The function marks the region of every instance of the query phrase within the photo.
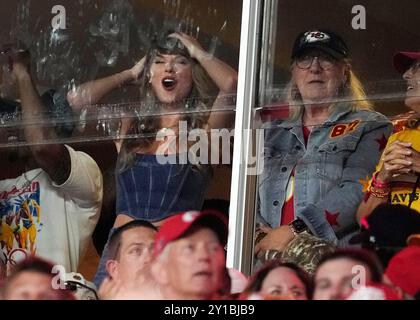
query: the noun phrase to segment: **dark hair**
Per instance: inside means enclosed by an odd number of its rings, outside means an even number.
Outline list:
[[[13,267],[9,276],[8,279],[12,278],[21,272],[30,271],[36,272],[49,275],[50,277],[52,274],[52,270],[54,266],[53,264],[45,260],[38,257],[32,256],[25,259]]]
[[[411,235],[420,233],[420,216],[417,211],[405,205],[385,203],[377,206],[366,219],[369,228],[362,227],[362,233],[358,236],[363,248],[368,249],[375,252],[384,267],[386,267],[393,256],[407,246],[407,238]]]
[[[75,127],[74,116],[73,111],[65,96],[64,96],[52,88],[42,94],[40,98],[46,109],[46,116],[53,125],[53,127],[58,138],[68,138],[72,136]]]
[[[6,278],[4,286],[2,289],[2,293],[5,295],[12,281],[21,274],[25,272],[34,272],[46,275],[52,278],[56,275],[52,273],[54,265],[48,261],[38,257],[34,256],[30,256],[20,262],[12,268],[10,275]],[[57,289],[60,294],[60,300],[74,300],[75,298],[71,292],[67,289]]]
[[[372,280],[373,282],[382,283],[383,268],[381,264],[376,255],[372,252],[362,249],[339,249],[335,251],[324,256],[320,261],[316,269],[315,274],[324,263],[334,260],[341,259],[347,259],[355,261],[360,263],[368,267],[371,274]]]
[[[313,283],[311,277],[302,269],[294,263],[286,262],[282,262],[279,260],[272,260],[267,263],[261,267],[258,271],[253,274],[247,286],[244,291],[244,293],[260,292],[262,284],[265,279],[270,272],[275,269],[281,267],[287,268],[294,272],[304,285],[306,294],[308,299],[312,299],[313,289]]]
[[[20,111],[20,105],[18,102],[0,97],[0,116],[2,116],[8,114],[12,114],[17,112]]]
[[[113,230],[108,243],[109,248],[109,252],[108,259],[117,260],[118,258],[122,240],[122,235],[125,231],[136,228],[141,227],[148,228],[157,232],[158,229],[155,226],[149,222],[144,220],[133,220]]]
[[[58,138],[70,138],[75,127],[73,112],[66,98],[54,89],[51,89],[40,95],[40,99],[45,108],[43,112],[45,116]],[[21,103],[11,100],[0,98],[0,121],[9,122],[20,120],[22,115]]]
[[[420,233],[420,217],[419,212],[405,205],[384,203],[379,205],[378,205],[366,219],[369,225],[370,233],[374,237],[374,241],[377,246],[399,247],[404,248],[407,244],[407,239],[410,235]]]

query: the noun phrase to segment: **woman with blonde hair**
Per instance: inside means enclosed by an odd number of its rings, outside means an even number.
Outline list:
[[[289,86],[290,118],[286,120],[276,120],[266,124],[265,131],[264,170],[259,182],[259,205],[256,252],[257,256],[264,256],[268,250],[284,251],[293,238],[301,232],[310,232],[315,236],[339,246],[345,246],[353,232],[357,231],[356,210],[363,196],[362,181],[371,175],[392,127],[390,122],[382,115],[374,111],[367,100],[360,82],[354,74],[348,59],[349,50],[342,38],[332,32],[320,30],[312,30],[299,34],[293,47],[291,68],[292,78]]]
[[[129,137],[115,143],[119,152],[116,175],[116,211],[117,217],[114,224],[114,229],[134,219],[142,219],[159,226],[174,213],[193,210],[201,210],[205,194],[211,178],[211,171],[208,165],[185,160],[185,155],[190,153],[179,142],[180,130],[205,129],[225,125],[227,109],[225,96],[236,92],[237,72],[229,66],[204,50],[195,38],[180,32],[169,32],[155,39],[146,55],[132,68],[102,79],[95,80],[81,85],[74,91],[68,93],[68,100],[74,109],[79,109],[87,104],[91,105],[97,102],[110,91],[133,81],[140,82],[140,96],[139,107],[128,111],[127,119],[122,121],[123,135]],[[213,83],[217,88],[217,97],[212,97],[208,89]],[[102,266],[95,281],[98,286],[104,275]],[[174,155],[177,163],[165,162],[165,157]],[[100,261],[104,260],[105,250]],[[171,131],[173,136],[166,134]]]

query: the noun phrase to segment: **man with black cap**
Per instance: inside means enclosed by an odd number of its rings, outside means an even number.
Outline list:
[[[420,99],[420,51],[407,52],[398,52],[394,57],[394,66],[397,71],[402,74],[407,83],[407,89],[405,95],[405,105],[412,110],[408,118],[402,126],[403,130],[394,133],[389,139],[380,162],[377,167],[377,171],[370,182],[365,197],[358,210],[358,217],[359,221],[364,217],[370,215],[373,210],[380,204],[385,203],[400,204],[405,205],[414,209],[420,212],[420,198],[418,189],[420,181],[420,133],[419,129]]]
[[[346,246],[352,233],[358,230],[355,213],[363,195],[361,181],[372,174],[382,151],[382,146],[391,132],[392,126],[386,117],[371,110],[371,106],[365,96],[360,82],[355,75],[349,62],[349,49],[341,37],[334,33],[326,30],[309,30],[298,35],[291,54],[291,68],[292,78],[288,86],[289,119],[266,123],[264,148],[265,152],[264,170],[259,182],[259,236],[255,251],[258,257],[265,257],[268,250],[285,251],[293,238],[304,232],[312,232],[315,236],[339,246]]]
[[[222,286],[225,263],[225,253],[223,248],[227,241],[228,230],[226,218],[218,212],[206,210],[201,212],[193,211],[181,213],[171,217],[163,224],[156,236],[155,243],[154,260],[152,264],[152,273],[159,286],[164,299],[179,300],[188,300],[215,299]]]

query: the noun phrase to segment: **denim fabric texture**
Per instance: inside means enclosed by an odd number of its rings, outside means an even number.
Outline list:
[[[392,131],[392,125],[384,115],[368,110],[351,111],[346,103],[336,104],[334,111],[325,123],[312,129],[307,145],[305,143],[302,128],[302,121],[300,117],[296,120],[278,120],[265,124],[264,169],[259,179],[259,206],[258,221],[273,228],[278,227],[281,220],[282,207],[284,203],[288,181],[293,170],[295,174],[294,195],[294,211],[296,216],[304,220],[313,234],[336,245],[344,246],[357,227],[356,220],[356,211],[363,197],[363,182],[371,177],[379,160],[388,138]]]
[[[158,162],[156,155],[142,155],[138,154],[132,166],[121,173],[117,175],[117,199],[116,210],[117,214],[124,214],[136,219],[142,219],[152,222],[164,219],[174,213],[192,210],[200,210],[204,201],[205,193],[210,182],[211,175],[210,168],[206,166],[198,168],[190,164],[162,164]]]

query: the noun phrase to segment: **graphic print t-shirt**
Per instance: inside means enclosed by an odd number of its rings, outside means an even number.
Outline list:
[[[54,184],[42,169],[36,169],[29,171],[15,179],[0,180],[0,263],[4,264],[8,272],[14,264],[20,261],[28,255],[35,254],[65,267],[67,272],[77,271],[78,264],[97,221],[102,197],[102,177],[99,169],[94,161],[88,155],[81,152],[77,152],[68,147],[72,162],[72,167],[70,176],[66,182],[59,186]]]

